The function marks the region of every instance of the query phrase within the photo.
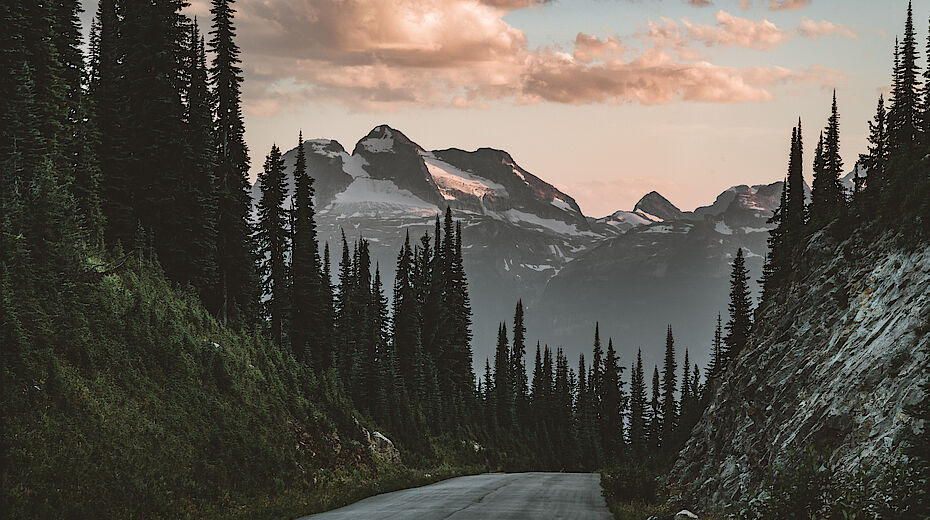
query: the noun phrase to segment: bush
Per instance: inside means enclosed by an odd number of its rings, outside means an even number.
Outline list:
[[[658,500],[659,480],[659,474],[654,467],[642,462],[634,463],[630,462],[612,467],[602,472],[601,482],[605,495],[620,502],[654,503]]]
[[[810,448],[804,451],[790,455],[787,462],[771,468],[763,484],[762,493],[757,497],[736,505],[732,511],[738,518],[747,519],[810,520],[859,520],[872,519],[895,520],[914,520],[922,517],[913,515],[912,498],[920,492],[912,469],[903,459],[897,464],[887,468],[874,468],[875,472],[871,474],[862,468],[852,476],[841,476],[832,469],[828,455]]]

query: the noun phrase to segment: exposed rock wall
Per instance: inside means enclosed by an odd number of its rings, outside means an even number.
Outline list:
[[[906,432],[917,425],[902,410],[920,398],[921,369],[929,362],[923,347],[930,341],[930,246],[908,252],[894,247],[891,239],[853,238],[839,244],[822,231],[811,240],[789,290],[779,303],[763,309],[749,347],[725,373],[701,421],[696,425],[670,476],[669,483],[704,505],[724,505],[754,495],[767,468],[785,458],[789,452],[808,448],[835,449],[831,462],[839,472],[885,467],[899,456]]]

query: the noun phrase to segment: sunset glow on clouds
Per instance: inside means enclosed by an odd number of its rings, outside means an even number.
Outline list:
[[[641,195],[655,189],[686,210],[709,202],[724,189],[735,184],[767,183],[782,178],[790,126],[803,117],[807,143],[815,142],[836,87],[843,119],[843,155],[849,165],[864,148],[867,125],[879,93],[887,91],[894,35],[900,33],[908,0],[506,0],[235,0],[237,40],[243,53],[246,135],[254,176],[272,143],[294,143],[299,129],[308,137],[335,138],[349,149],[376,124],[391,124],[428,149],[493,147],[509,151],[524,168],[573,195],[586,213],[597,216],[632,207]],[[210,0],[193,0],[184,13],[197,16],[202,29],[208,29]],[[930,13],[930,0],[915,0],[915,17],[924,21]],[[82,22],[88,27],[97,1],[83,0]]]
[[[806,20],[797,32],[785,31],[766,19],[755,21],[718,10],[715,25],[697,24],[684,19],[647,22],[649,29],[628,37],[579,33],[574,42],[532,48],[524,31],[505,21],[506,14],[520,8],[546,9],[545,2],[525,0],[270,0],[240,5],[242,44],[247,53],[247,111],[268,118],[289,105],[311,101],[345,104],[355,110],[396,110],[405,106],[485,107],[488,102],[507,101],[522,104],[549,102],[570,104],[639,102],[645,104],[661,104],[677,100],[728,103],[771,100],[770,87],[777,82],[816,81],[815,74],[776,67],[742,68],[715,64],[697,51],[700,47],[727,46],[767,50],[780,45],[797,35],[812,38],[833,34],[854,37],[844,26]]]

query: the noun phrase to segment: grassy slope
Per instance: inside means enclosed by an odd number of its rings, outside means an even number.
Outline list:
[[[318,378],[257,335],[237,333],[221,326],[206,313],[195,296],[175,291],[151,267],[134,267],[79,286],[69,309],[60,309],[46,323],[69,323],[68,327],[33,327],[27,345],[7,354],[2,373],[4,396],[2,495],[7,517],[147,517],[201,516],[205,510],[222,517],[248,503],[247,516],[288,516],[337,505],[342,497],[357,497],[400,485],[422,483],[456,471],[450,468],[430,476],[417,471],[387,467],[372,458],[348,401],[329,378]]]

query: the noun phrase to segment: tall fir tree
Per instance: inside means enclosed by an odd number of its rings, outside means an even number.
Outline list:
[[[625,410],[625,398],[623,388],[622,373],[623,369],[611,338],[609,338],[608,345],[603,362],[601,386],[601,444],[605,452],[605,456],[610,460],[615,460],[621,454],[624,438],[623,417]]]
[[[859,161],[866,170],[867,182],[864,194],[866,198],[866,210],[871,214],[875,213],[877,204],[881,199],[881,193],[885,184],[888,153],[887,115],[883,96],[879,95],[875,114],[869,124],[868,148],[866,154],[860,154]]]
[[[285,319],[285,310],[288,304],[286,300],[286,259],[289,247],[289,234],[287,228],[288,217],[284,207],[286,188],[284,176],[284,161],[279,148],[274,144],[266,159],[260,179],[261,187],[261,196],[258,206],[258,220],[256,236],[261,257],[262,285],[266,297],[265,312],[268,319],[272,341],[279,346],[283,344],[283,324]]]
[[[526,349],[525,342],[526,328],[524,324],[524,312],[522,300],[518,300],[514,315],[513,335],[511,353],[511,378],[514,395],[514,410],[517,423],[521,428],[527,426],[529,418],[528,385],[525,362]]]
[[[725,368],[724,362],[724,356],[722,338],[722,317],[718,312],[711,348],[711,358],[706,369],[708,381],[717,379],[721,375]]]
[[[818,144],[818,153],[815,165],[810,208],[809,212],[812,223],[818,226],[822,226],[844,213],[846,200],[839,180],[842,173],[843,163],[839,150],[839,117],[835,92],[834,90],[831,112],[827,125]]]
[[[494,361],[494,403],[496,423],[500,428],[509,429],[512,424],[513,412],[513,397],[511,377],[509,344],[505,324],[500,323]]]
[[[661,396],[662,418],[661,443],[664,450],[671,449],[674,444],[676,431],[678,424],[678,405],[675,394],[677,390],[676,372],[677,368],[673,333],[670,325],[667,330],[664,361],[662,375]]]
[[[651,449],[657,450],[661,447],[661,443],[663,427],[663,417],[661,396],[660,381],[658,367],[654,366],[651,385],[651,398],[649,406],[648,437],[648,444]]]
[[[896,41],[896,55],[891,98],[892,103],[888,116],[889,152],[894,163],[899,166],[911,161],[916,153],[921,124],[920,117],[921,105],[917,43],[911,1],[908,6],[903,38],[898,46]]]
[[[642,352],[640,348],[637,353],[637,359],[631,370],[630,405],[629,434],[629,441],[632,452],[635,457],[643,457],[646,452],[647,430],[647,417],[646,413],[647,401],[642,359]]]
[[[291,324],[291,345],[296,357],[299,361],[310,361],[317,370],[326,366],[331,356],[330,345],[323,342],[327,325],[325,321],[326,315],[322,306],[325,296],[322,285],[323,281],[313,201],[314,192],[313,179],[308,172],[306,154],[301,131],[298,137],[298,143],[294,173],[295,190],[291,206],[293,225],[292,233],[293,239],[291,262],[291,290],[293,317]]]
[[[180,194],[184,208],[181,224],[184,232],[175,238],[180,242],[179,248],[186,252],[186,258],[177,276],[177,281],[182,284],[189,284],[196,288],[202,297],[216,287],[217,279],[216,256],[217,233],[216,222],[217,210],[216,183],[214,175],[215,161],[215,150],[212,131],[213,121],[211,97],[208,87],[208,75],[204,42],[195,19],[190,25],[186,59],[185,124],[185,163],[184,174],[180,180],[183,188]]]
[[[752,306],[748,283],[749,278],[742,250],[739,247],[731,271],[729,312],[730,316],[726,326],[726,335],[724,339],[725,348],[722,357],[724,370],[747,346],[749,337],[752,327]]]
[[[216,147],[217,217],[217,231],[219,239],[217,245],[218,288],[213,299],[207,302],[222,322],[240,326],[247,325],[257,300],[255,265],[249,220],[250,204],[248,189],[249,154],[245,143],[241,98],[242,69],[239,48],[235,41],[236,33],[233,20],[235,13],[232,0],[212,0],[211,13],[213,18],[209,48],[213,58],[210,70],[210,82],[213,88],[213,104],[215,117],[214,142]]]

